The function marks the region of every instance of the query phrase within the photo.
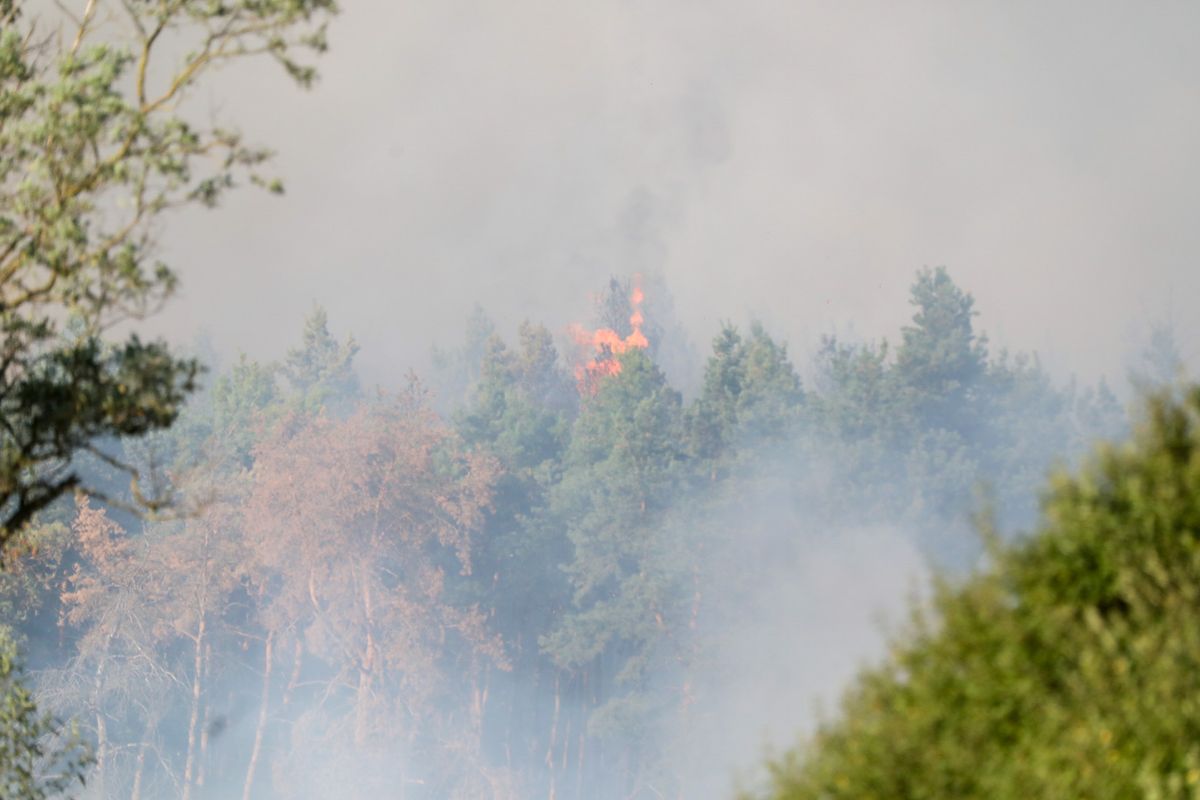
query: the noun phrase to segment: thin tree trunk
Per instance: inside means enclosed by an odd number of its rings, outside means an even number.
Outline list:
[[[562,747],[561,764],[560,769],[564,776],[568,775],[572,726],[572,718],[568,717],[564,730],[562,741]]]
[[[272,670],[274,631],[270,631],[266,639],[264,657],[264,668],[260,708],[249,762],[245,778],[242,799],[246,800],[250,798],[256,770],[260,755],[264,733],[268,717],[270,688],[270,678]]]
[[[182,800],[190,800],[196,769],[196,754],[200,716],[203,663],[203,639],[205,632],[206,622],[203,615],[201,615],[195,642],[194,668],[190,716],[189,720],[186,757],[184,773]]]
[[[205,783],[207,762],[207,756],[211,727],[212,702],[206,698],[203,702],[203,719],[200,730],[199,752],[197,762],[197,779],[195,784],[199,787],[203,787]],[[204,661],[205,665],[204,670],[205,677],[211,672],[211,645],[206,643]]]
[[[366,743],[368,736],[368,705],[371,688],[371,676],[367,669],[360,667],[358,684],[356,692],[355,713],[354,742],[356,746],[361,747]]]
[[[557,735],[561,704],[560,675],[556,670],[555,678],[554,709],[548,745],[545,758],[545,762],[550,773],[549,800],[556,800],[556,777],[554,759],[554,751]]]
[[[105,787],[107,756],[107,733],[105,716],[101,708],[96,706],[96,722],[97,736],[95,782],[98,797],[105,798]]]
[[[288,683],[284,690],[281,700],[281,704],[286,707],[290,702],[295,689],[298,684],[302,666],[303,646],[301,638],[297,637],[294,649],[293,664]]]
[[[576,778],[577,792],[576,790],[577,797],[583,797],[583,779],[585,764],[586,725],[580,727],[577,763],[577,774]]]
[[[205,556],[202,570],[199,600],[197,610],[198,620],[194,643],[193,684],[183,784],[182,800],[190,800],[196,772],[196,759],[204,665],[208,581],[209,577],[209,551],[211,530],[205,525],[204,532],[203,552]]]
[[[359,667],[359,682],[357,690],[355,714],[355,744],[361,746],[367,742],[369,723],[369,706],[375,657],[375,643],[373,633],[373,613],[371,596],[368,584],[364,578],[362,586],[362,596],[366,625],[366,648]]]
[[[145,757],[148,744],[144,738],[139,747],[131,792],[131,800],[140,800],[141,796],[141,789],[145,765]]]
[[[135,762],[135,769],[131,792],[131,800],[141,800],[141,790],[145,768],[145,759],[154,725],[151,721],[147,719]]]
[[[511,771],[513,767],[512,749],[514,730],[516,726],[519,712],[518,707],[524,682],[520,679],[525,673],[522,663],[524,655],[522,632],[517,632],[514,651],[515,659],[514,668],[505,682],[506,690],[503,695],[503,703],[501,707],[505,716],[504,750],[506,767]],[[532,724],[539,719],[540,703],[531,701],[526,709]],[[532,665],[533,677],[533,686],[537,687],[540,674],[540,664],[536,662]],[[533,737],[533,724],[523,727]]]
[[[484,719],[486,712],[490,690],[490,664],[484,667],[484,673],[481,680],[476,669],[474,673],[472,680],[471,729],[472,744],[477,755],[482,756]]]
[[[211,728],[211,703],[206,698],[202,703],[203,710],[202,719],[199,731],[199,743],[196,772],[196,787],[203,787],[205,782],[208,744],[209,740],[209,732]]]
[[[104,798],[108,749],[107,722],[102,706],[102,693],[104,681],[105,668],[107,663],[107,652],[116,633],[115,628],[108,636],[95,671],[93,685],[93,705],[95,713],[97,737],[95,778],[98,797]]]
[[[694,702],[693,687],[691,671],[691,665],[686,659],[681,664],[681,670],[683,675],[680,710],[683,724],[682,729],[686,734],[691,732],[688,722],[689,709]],[[698,633],[698,623],[703,597],[700,574],[699,565],[694,563],[692,572],[693,594],[688,626],[693,643]]]

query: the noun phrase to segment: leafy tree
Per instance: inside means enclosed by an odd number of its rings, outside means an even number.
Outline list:
[[[1007,546],[994,541],[993,566],[958,586],[941,582],[928,609],[920,609],[885,663],[864,673],[845,700],[840,717],[826,723],[808,743],[771,766],[767,798],[829,798],[1193,797],[1200,782],[1200,706],[1193,702],[1200,673],[1200,644],[1197,593],[1200,582],[1200,542],[1196,535],[1200,509],[1200,388],[1191,388],[1182,399],[1165,394],[1153,398],[1132,443],[1100,447],[1077,475],[1061,472],[1052,480],[1039,531],[1026,540]]]
[[[312,659],[310,676],[325,686],[325,698],[296,723],[296,730],[309,733],[297,743],[293,771],[311,778],[311,753],[321,753],[323,778],[317,785],[294,779],[284,787],[289,796],[323,796],[346,789],[347,775],[338,762],[350,765],[353,754],[374,758],[381,768],[388,760],[387,747],[400,745],[424,757],[430,768],[422,779],[449,788],[470,766],[469,757],[447,765],[451,752],[478,752],[479,719],[457,727],[454,723],[469,705],[474,679],[485,662],[505,663],[498,644],[477,607],[457,603],[447,590],[448,572],[472,573],[476,533],[492,493],[495,465],[486,454],[464,452],[451,432],[436,420],[416,385],[401,396],[363,406],[343,421],[322,415],[281,426],[260,444],[255,460],[253,489],[245,509],[257,570],[273,589],[260,611],[265,626],[283,638],[289,626],[299,628],[303,649]],[[412,779],[415,763],[396,775],[394,763],[378,779]],[[353,775],[365,793],[375,786],[370,775]],[[460,746],[438,751],[432,743],[458,741]],[[340,774],[340,789],[329,782]]]
[[[62,731],[57,721],[39,711],[32,691],[25,685],[20,669],[17,648],[7,628],[0,628],[0,729],[4,732],[0,739],[0,796],[25,800],[39,800],[58,796],[76,784],[87,762],[86,755],[76,741],[56,742],[54,737]]]
[[[141,492],[136,468],[100,447],[101,440],[142,435],[170,426],[197,380],[198,362],[173,355],[164,344],[130,336],[121,343],[105,336],[115,323],[151,312],[175,290],[176,275],[154,256],[153,233],[168,210],[192,204],[214,205],[240,174],[262,182],[253,170],[268,156],[265,150],[247,147],[231,129],[196,127],[179,108],[211,69],[258,53],[275,59],[303,86],[312,82],[314,70],[296,60],[297,48],[324,50],[323,19],[335,10],[332,0],[283,0],[203,4],[88,1],[75,16],[60,5],[61,17],[29,15],[27,2],[0,1],[0,549],[58,497],[85,485],[79,455],[89,453],[133,476],[133,498],[152,509],[164,500]],[[74,780],[75,771],[47,780],[31,770],[48,723],[34,711],[28,694],[13,675],[13,655],[6,649],[0,731],[4,796],[40,797]],[[160,52],[168,38],[187,54],[171,68]],[[125,27],[99,24],[109,17],[124,20]]]
[[[170,576],[155,563],[162,551],[153,551],[147,540],[132,538],[122,527],[110,519],[103,509],[94,508],[82,497],[72,527],[77,557],[69,574],[60,582],[60,626],[71,635],[71,654],[62,665],[43,671],[39,683],[39,702],[52,711],[78,719],[95,756],[89,777],[94,790],[103,798],[113,787],[115,774],[128,775],[137,783],[145,768],[145,751],[152,744],[169,703],[172,664],[164,656],[164,645],[170,638],[170,622],[159,615],[166,597],[163,579]]]
[[[240,174],[261,182],[254,170],[268,157],[266,151],[246,146],[233,130],[194,126],[179,107],[208,73],[221,65],[259,54],[276,59],[302,86],[312,83],[314,70],[296,60],[297,49],[324,50],[323,21],[334,9],[333,0],[276,0],[207,4],[87,2],[76,16],[60,5],[61,15],[29,15],[26,2],[11,0],[0,8],[0,383],[0,544],[56,498],[82,484],[76,456],[106,437],[139,435],[169,426],[195,385],[198,363],[174,356],[161,342],[145,343],[134,334],[122,343],[104,338],[113,323],[145,314],[170,296],[176,285],[175,273],[154,257],[153,234],[165,211],[192,204],[214,205]],[[187,54],[172,67],[160,51],[168,38]],[[125,25],[100,25],[109,16]]]

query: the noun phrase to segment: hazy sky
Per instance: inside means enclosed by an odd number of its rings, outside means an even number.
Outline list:
[[[275,357],[296,340],[302,318],[315,301],[327,306],[334,329],[357,336],[368,381],[380,381],[423,361],[432,342],[454,343],[472,306],[479,301],[507,328],[526,316],[557,326],[588,315],[589,295],[613,272],[661,269],[673,291],[677,309],[702,349],[721,319],[762,318],[803,357],[825,331],[894,336],[908,315],[907,288],[917,268],[942,264],[977,297],[982,327],[1013,349],[1037,349],[1051,365],[1083,373],[1117,372],[1149,321],[1171,319],[1195,365],[1200,324],[1189,312],[1199,289],[1200,113],[1200,5],[1192,3],[824,3],[694,0],[470,3],[345,0],[316,90],[300,94],[268,68],[230,71],[202,95],[255,139],[275,145],[290,192],[282,199],[246,192],[218,211],[172,220],[166,240],[185,281],[182,295],[155,325],[185,339],[203,327],[220,352]]]

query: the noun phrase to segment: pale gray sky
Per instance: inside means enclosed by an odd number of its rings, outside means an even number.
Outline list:
[[[425,357],[432,342],[452,343],[478,300],[507,328],[526,316],[560,327],[588,314],[589,294],[609,273],[661,269],[675,295],[676,307],[702,350],[721,319],[762,318],[804,355],[824,331],[853,329],[859,336],[894,336],[908,315],[907,287],[918,267],[942,265],[977,297],[982,327],[1012,349],[1037,349],[1053,367],[1115,375],[1148,322],[1171,318],[1195,360],[1200,324],[1188,311],[1198,294],[1200,142],[1200,5],[1192,3],[821,3],[714,0],[439,2],[345,1],[317,89],[302,95],[268,69],[230,71],[206,95],[253,138],[275,145],[290,191],[283,200],[245,192],[218,211],[172,220],[166,243],[184,278],[184,291],[154,327],[185,339],[203,327],[221,352],[274,357],[295,341],[303,315],[317,301],[326,306],[335,329],[358,337],[367,380],[384,382]]]

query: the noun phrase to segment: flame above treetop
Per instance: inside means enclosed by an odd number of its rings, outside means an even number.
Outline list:
[[[646,349],[649,343],[641,329],[644,322],[644,316],[641,307],[645,297],[636,277],[630,297],[631,314],[629,320],[632,329],[630,334],[623,338],[614,330],[605,328],[589,331],[574,323],[570,328],[571,335],[585,352],[586,361],[579,364],[574,371],[580,393],[586,395],[594,395],[602,378],[621,373],[621,363],[617,357],[633,348]]]

